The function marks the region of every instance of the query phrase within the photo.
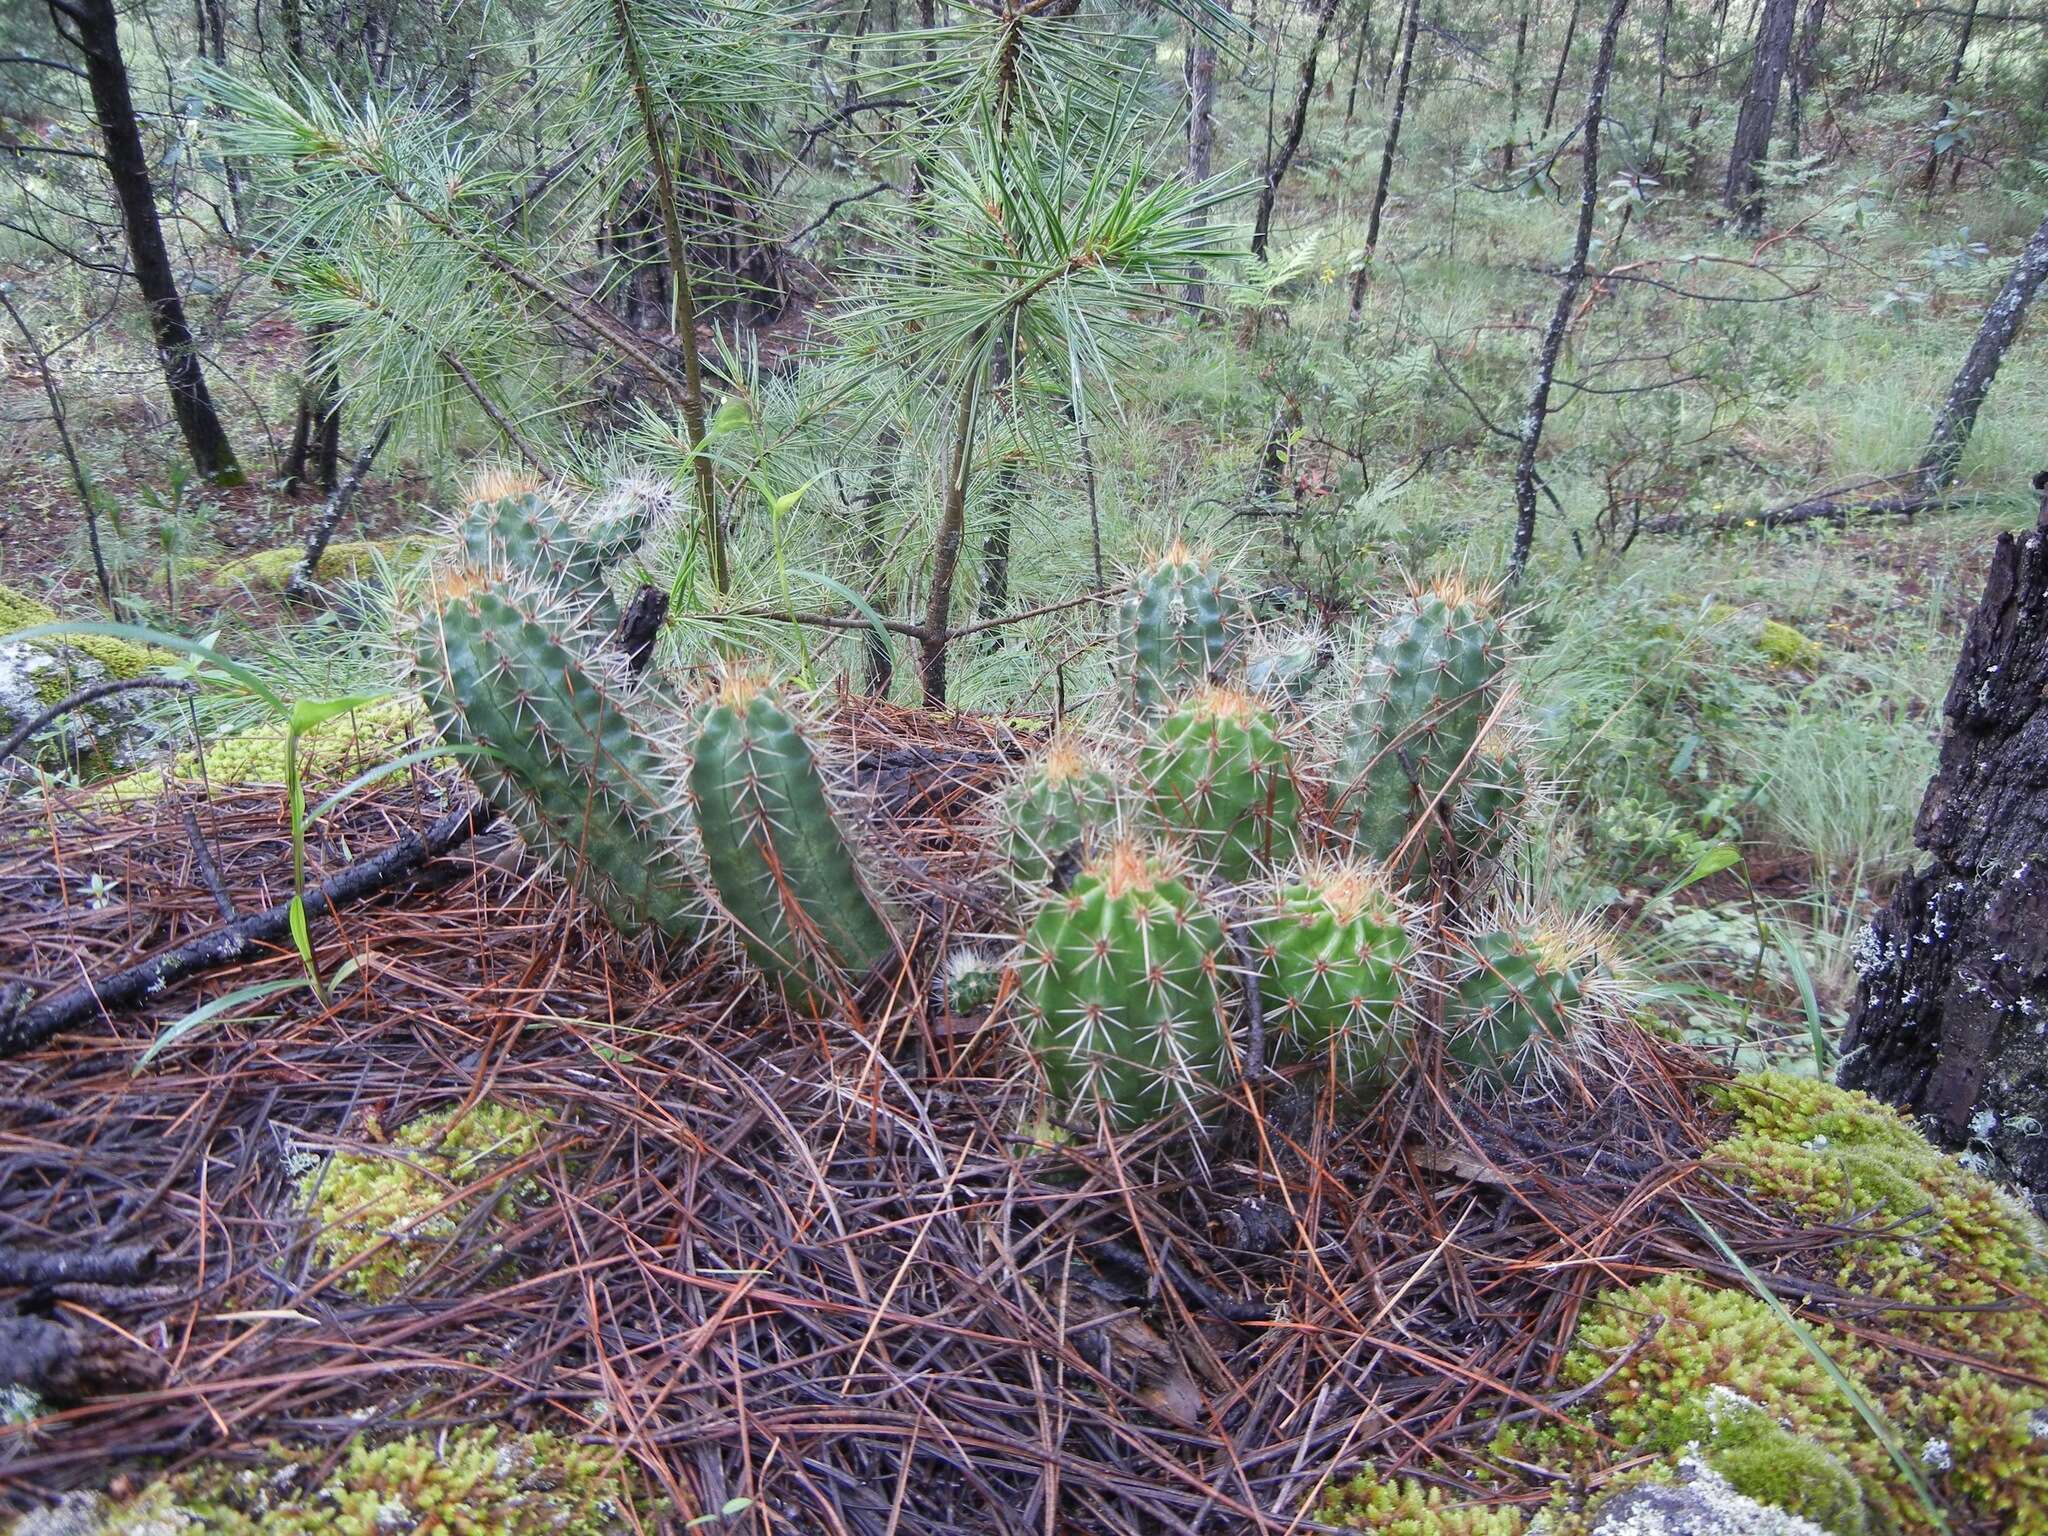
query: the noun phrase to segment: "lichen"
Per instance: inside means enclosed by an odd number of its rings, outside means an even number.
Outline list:
[[[1322,1524],[1392,1536],[1521,1536],[1528,1524],[1524,1515],[1516,1506],[1468,1501],[1437,1487],[1406,1477],[1385,1479],[1366,1473],[1329,1488],[1313,1517]]]
[[[437,547],[435,541],[420,535],[397,539],[346,541],[329,544],[318,567],[318,581],[325,586],[372,580],[381,570],[397,570],[429,558]],[[303,547],[294,545],[259,551],[221,564],[211,575],[215,584],[228,587],[243,586],[255,591],[282,592],[303,558]]]
[[[315,1485],[312,1480],[324,1454],[287,1455],[280,1464],[250,1468],[211,1463],[154,1483],[118,1506],[98,1494],[72,1495],[16,1524],[11,1536],[400,1536],[617,1536],[654,1527],[658,1509],[638,1491],[630,1469],[617,1454],[550,1433],[508,1434],[493,1426],[414,1435],[373,1445],[366,1437],[350,1443],[332,1474]]]
[[[521,1202],[539,1198],[535,1180],[492,1178],[497,1170],[537,1149],[544,1126],[539,1117],[513,1107],[485,1102],[462,1114],[456,1109],[413,1119],[376,1152],[336,1155],[298,1175],[299,1193],[318,1229],[313,1239],[316,1258],[328,1268],[347,1270],[336,1283],[369,1301],[384,1302],[399,1296],[466,1223],[479,1199],[491,1199],[497,1221],[510,1221]],[[383,1130],[373,1118],[365,1128],[368,1140],[382,1140]],[[478,1194],[463,1197],[466,1187],[487,1184]]]

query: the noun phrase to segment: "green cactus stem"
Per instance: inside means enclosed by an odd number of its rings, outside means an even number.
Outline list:
[[[1028,763],[1004,791],[997,806],[997,837],[1013,887],[1021,897],[1035,897],[1054,885],[1063,872],[1069,875],[1091,856],[1119,820],[1119,798],[1116,777],[1105,759],[1070,737],[1060,737]]]
[[[1180,836],[1196,858],[1226,882],[1249,880],[1259,869],[1292,857],[1302,805],[1291,754],[1273,716],[1242,690],[1206,686],[1156,724],[1140,755],[1140,776],[1152,813],[1168,831]]]
[[[1538,788],[1521,745],[1508,732],[1489,730],[1480,740],[1472,765],[1459,789],[1451,828],[1463,855],[1475,867],[1494,865],[1510,853],[1525,835],[1529,818],[1538,798]]]
[[[1355,838],[1360,850],[1382,861],[1392,861],[1413,828],[1449,786],[1471,750],[1494,701],[1505,648],[1502,627],[1486,610],[1486,602],[1458,582],[1447,580],[1409,596],[1374,639],[1344,739],[1339,774],[1338,826]],[[1399,862],[1405,871],[1420,861],[1406,856]],[[1417,837],[1408,846],[1428,845],[1426,837]]]
[[[1254,919],[1252,926],[1270,1047],[1276,1060],[1327,1064],[1342,1087],[1354,1091],[1386,1082],[1402,1064],[1405,1037],[1401,1009],[1412,950],[1404,912],[1380,873],[1358,862],[1310,867],[1290,877],[1277,892],[1272,906]]]
[[[590,609],[588,624],[602,632],[616,629],[621,616],[605,579],[606,550],[581,534],[565,513],[533,481],[505,473],[485,474],[472,488],[470,506],[458,526],[463,553],[470,564],[482,570],[551,585],[567,600],[584,602]]]
[[[1605,973],[1596,936],[1569,925],[1530,924],[1477,935],[1471,942],[1470,968],[1458,983],[1445,1014],[1449,1055],[1483,1086],[1508,1086],[1529,1076],[1572,1044]]]
[[[1086,868],[1066,895],[1051,899],[1032,923],[1017,961],[1021,1040],[1042,1071],[1053,1106],[1070,1119],[1099,1109],[1113,1128],[1128,1129],[1174,1112],[1191,1112],[1202,1091],[1228,1082],[1235,1063],[1219,975],[1226,940],[1219,922],[1158,858],[1126,841]]]
[[[484,749],[462,763],[481,791],[507,814],[533,848],[560,869],[570,883],[626,934],[650,929],[671,940],[690,941],[701,930],[701,911],[693,879],[688,809],[668,745],[640,721],[655,710],[624,678],[584,658],[598,640],[578,625],[586,611],[575,602],[504,583],[467,566],[445,575],[431,588],[411,638],[411,656],[425,708],[446,739]]]
[[[1262,635],[1249,647],[1244,674],[1246,690],[1275,704],[1296,703],[1304,699],[1331,658],[1328,638],[1319,628],[1311,627]]]
[[[897,937],[833,812],[817,754],[795,713],[778,692],[756,677],[728,676],[698,713],[688,778],[705,863],[724,912],[735,926],[750,958],[793,1007],[818,1015],[844,1002],[852,987],[899,953]]]
[[[1122,602],[1122,618],[1132,703],[1141,714],[1157,714],[1217,677],[1234,642],[1234,604],[1221,574],[1177,540],[1140,578]]]
[[[974,948],[961,948],[948,955],[938,978],[937,999],[946,1013],[962,1017],[976,1015],[986,1011],[997,999],[1009,965],[999,952]]]

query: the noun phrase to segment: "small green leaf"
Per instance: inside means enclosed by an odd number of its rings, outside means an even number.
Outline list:
[[[203,1025],[244,1004],[269,998],[308,985],[303,976],[286,978],[249,984],[202,1005],[165,1027],[137,1060],[134,1071],[138,1073],[160,1053],[189,1036]]]
[[[378,701],[381,695],[352,695],[328,699],[296,700],[291,705],[286,718],[291,731],[302,734],[308,732],[336,717]]]

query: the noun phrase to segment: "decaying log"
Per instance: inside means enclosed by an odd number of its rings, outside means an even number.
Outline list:
[[[39,1317],[0,1317],[0,1385],[25,1390],[52,1404],[67,1404],[117,1391],[145,1389],[159,1385],[165,1376],[161,1362],[103,1328],[86,1334],[64,1324]]]
[[[1914,840],[1932,859],[1906,878],[1857,944],[1859,984],[1839,1075],[1842,1085],[1866,1090],[1918,1116],[1924,1129],[1947,1147],[1971,1150],[2048,1212],[2048,471],[2034,479],[2043,496],[2041,521],[2025,535],[1999,535],[1982,600],[1969,626],[1944,706],[1947,723],[1939,764],[1918,816]]]

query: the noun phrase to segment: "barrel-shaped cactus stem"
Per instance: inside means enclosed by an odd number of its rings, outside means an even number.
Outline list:
[[[998,999],[1009,965],[1005,956],[999,949],[984,947],[962,947],[947,955],[937,978],[936,1000],[945,1014],[961,1017],[977,1015],[991,1007]]]
[[[1406,1054],[1406,1003],[1415,954],[1413,918],[1379,871],[1360,862],[1314,863],[1281,879],[1268,906],[1251,920],[1270,1053],[1277,1062],[1324,1063],[1339,1086],[1352,1093],[1383,1085],[1401,1070]]]
[[[615,629],[621,616],[606,580],[607,548],[585,535],[570,512],[555,502],[539,485],[500,471],[483,476],[472,489],[473,497],[457,526],[461,551],[468,564],[504,580],[547,583],[569,601],[581,602],[589,608],[588,625],[602,633]]]
[[[1237,639],[1238,604],[1223,573],[1181,541],[1177,541],[1138,574],[1122,603],[1121,612],[1130,701],[1141,715],[1159,713],[1221,675]]]
[[[858,983],[900,953],[892,922],[834,812],[818,755],[793,705],[763,679],[740,672],[727,676],[696,712],[687,781],[705,863],[720,905],[754,964],[795,1008],[817,1015],[845,1004]]]
[[[1049,898],[1032,924],[1017,955],[1018,1026],[1022,1044],[1041,1070],[1052,1106],[1067,1119],[1101,1115],[1113,1129],[1128,1129],[1172,1113],[1195,1113],[1203,1092],[1229,1083],[1237,1065],[1225,1002],[1222,967],[1227,945],[1223,928],[1162,856],[1126,840],[1086,867],[1067,893]]]
[[[1497,699],[1506,648],[1503,625],[1491,612],[1493,597],[1450,578],[1410,594],[1389,616],[1368,647],[1345,735],[1339,769],[1336,820],[1366,854],[1385,862],[1402,852],[1405,869],[1418,862],[1408,856],[1432,842],[1428,828],[1410,837],[1419,820],[1437,813],[1446,792],[1464,765]]]
[[[650,930],[674,942],[695,939],[702,927],[688,805],[659,703],[595,653],[600,641],[582,626],[588,610],[577,597],[512,581],[465,564],[440,573],[425,593],[406,643],[424,705],[446,740],[478,749],[461,759],[465,771],[540,853],[626,934]]]
[[[1302,799],[1291,752],[1272,714],[1241,689],[1207,686],[1155,724],[1140,753],[1139,774],[1151,812],[1164,832],[1181,838],[1197,861],[1227,883],[1242,883],[1263,868],[1288,861],[1296,850]]]
[[[1247,691],[1275,705],[1300,704],[1333,658],[1333,648],[1328,634],[1317,625],[1261,631],[1247,646],[1243,681]]]
[[[1590,925],[1550,920],[1521,923],[1471,936],[1466,963],[1444,1010],[1448,1053],[1481,1088],[1498,1088],[1545,1076],[1596,1046],[1593,1025],[1614,1010],[1616,984],[1599,935]]]
[[[1109,839],[1120,818],[1120,798],[1116,772],[1108,757],[1073,735],[1062,735],[1025,764],[997,798],[996,836],[1009,880],[1020,899],[1030,900],[1065,882]]]
[[[1522,733],[1497,725],[1483,733],[1457,794],[1451,831],[1467,863],[1476,869],[1494,866],[1509,858],[1528,835],[1531,818],[1543,799],[1543,788],[1531,770],[1531,755]]]

